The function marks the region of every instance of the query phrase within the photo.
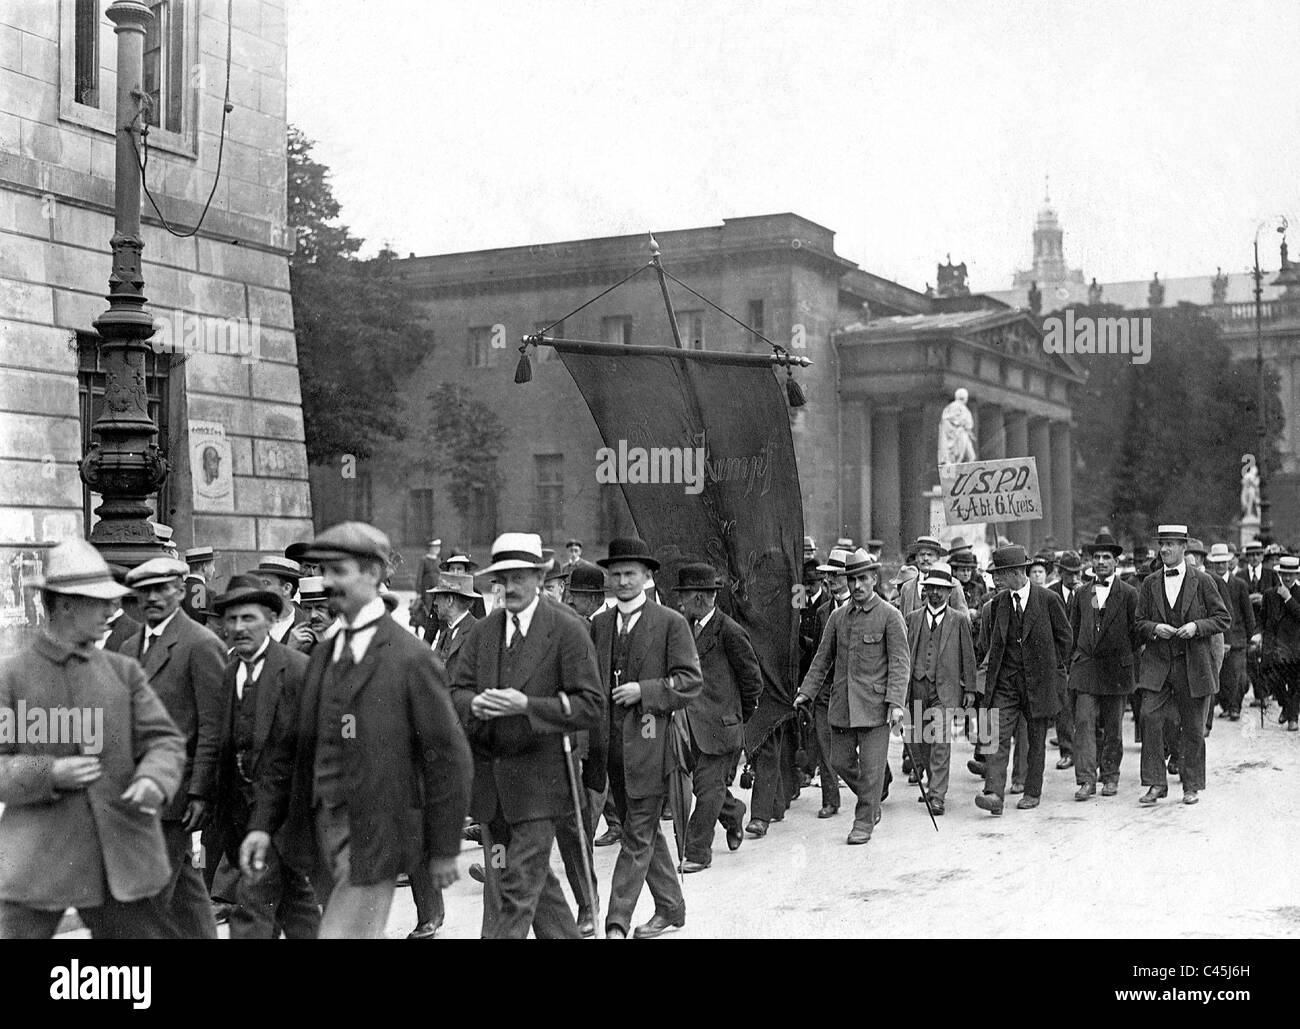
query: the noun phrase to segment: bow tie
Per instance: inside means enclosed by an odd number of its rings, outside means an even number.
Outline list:
[[[1170,568],[1172,569],[1166,569],[1164,573],[1166,577],[1176,577],[1182,574],[1182,569]]]

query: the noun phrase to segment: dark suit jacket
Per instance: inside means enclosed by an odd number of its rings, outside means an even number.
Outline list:
[[[1053,718],[1059,711],[1058,685],[1064,685],[1071,648],[1071,630],[1065,607],[1057,594],[1031,583],[1027,605],[1022,617],[1024,673],[1029,697],[1029,716],[1035,719]],[[995,695],[1012,615],[1011,590],[1001,590],[991,602],[988,616],[981,619],[981,630],[986,656],[986,683],[984,695],[986,702],[996,703]]]
[[[638,799],[663,795],[672,760],[668,743],[672,713],[690,705],[703,692],[703,679],[691,629],[686,619],[677,611],[656,603],[646,602],[630,635],[624,682],[639,682],[642,694],[640,702],[625,708],[610,701],[610,732],[620,734],[627,797]],[[593,622],[598,667],[606,698],[612,693],[611,670],[614,638],[617,632],[618,608],[614,607],[595,616]]]
[[[1136,614],[1139,638],[1146,643],[1141,664],[1139,688],[1158,692],[1162,688],[1173,661],[1185,661],[1191,697],[1199,699],[1217,692],[1218,680],[1216,665],[1211,649],[1210,636],[1231,630],[1231,617],[1210,575],[1188,564],[1174,609],[1170,609],[1165,595],[1163,570],[1148,576],[1143,582],[1139,593]],[[1177,628],[1188,622],[1196,622],[1196,635],[1188,641],[1159,640],[1155,634],[1156,625],[1163,623]]]
[[[1069,686],[1073,691],[1093,695],[1128,695],[1135,689],[1136,654],[1140,643],[1137,635],[1136,610],[1138,591],[1115,575],[1104,609],[1093,607],[1097,585],[1091,582],[1074,595],[1068,610],[1072,634],[1073,652],[1069,675]]]
[[[1255,633],[1255,617],[1254,608],[1249,596],[1250,589],[1246,582],[1235,575],[1230,575],[1226,579],[1212,573],[1206,573],[1210,575],[1227,607],[1232,620],[1232,627],[1225,639],[1232,650],[1244,650]]]
[[[471,629],[478,620],[471,612],[467,611],[460,621],[456,625],[454,631],[443,633],[433,653],[443,662],[449,681],[454,679],[456,659]]]
[[[1068,614],[1069,601],[1066,598],[1063,583],[1058,578],[1044,587],[1054,593],[1061,599],[1063,604],[1066,605]],[[1077,594],[1084,584],[1082,578],[1072,593],[1072,599],[1074,594]]]
[[[573,808],[563,743],[563,734],[580,730],[598,730],[606,716],[591,637],[574,611],[566,614],[557,603],[539,600],[509,681],[503,681],[501,670],[507,610],[499,609],[473,625],[459,651],[451,692],[452,700],[474,746],[474,780],[470,812],[475,818],[487,823],[500,808],[509,823],[570,816]],[[485,689],[514,688],[529,696],[525,713],[482,721],[470,712],[474,696]]]
[[[454,858],[460,851],[462,823],[468,804],[472,770],[469,748],[448,697],[445,671],[427,646],[388,617],[382,617],[361,660],[345,677],[350,699],[344,709],[356,731],[344,735],[346,752],[346,806],[350,829],[350,880],[353,885],[369,885],[389,880],[435,858]],[[256,801],[249,828],[274,834],[281,826],[314,827],[313,788],[322,682],[334,649],[332,636],[314,646],[305,672],[295,731],[273,726],[255,785]],[[309,874],[321,863],[313,828],[285,839],[284,857]]]
[[[226,730],[223,679],[227,649],[212,632],[194,622],[179,608],[161,638],[152,642],[141,663],[153,689],[186,740],[186,765],[181,785],[162,814],[163,821],[183,819],[189,797],[199,798],[210,802],[216,799],[218,764]],[[121,654],[139,660],[145,627],[141,627],[121,650]]]
[[[245,764],[244,773],[254,780],[264,768],[268,741],[274,728],[284,732],[297,732],[297,714],[303,679],[308,663],[308,656],[272,640],[268,644],[261,673],[256,684],[256,703],[253,746],[250,760]],[[242,787],[243,780],[236,765],[234,738],[236,703],[236,678],[240,660],[231,655],[224,676],[226,735],[220,758],[217,805],[214,815],[214,829],[233,863],[237,864],[236,854],[247,828],[249,810]],[[290,832],[314,830],[311,826],[291,827]]]
[[[184,576],[183,583],[184,592],[181,602],[181,607],[189,617],[199,625],[206,626],[208,618],[209,598],[209,588],[202,576],[191,574]]]
[[[956,708],[961,706],[963,692],[980,693],[976,677],[976,665],[973,640],[968,613],[948,607],[938,630],[937,676],[936,685],[941,706]],[[919,645],[927,609],[921,607],[905,617],[913,674],[924,659],[919,653]]]
[[[102,649],[119,654],[128,641],[140,629],[140,623],[124,611],[112,622],[112,629]]]
[[[687,708],[686,715],[693,740],[700,751],[708,754],[723,755],[737,753],[743,746],[743,725],[755,711],[763,686],[761,668],[746,631],[720,609],[716,609],[695,641],[703,679],[703,691]]]
[[[1262,636],[1261,657],[1266,665],[1300,661],[1300,590],[1293,589],[1291,597],[1284,602],[1274,587],[1270,589],[1263,595],[1261,627]]]

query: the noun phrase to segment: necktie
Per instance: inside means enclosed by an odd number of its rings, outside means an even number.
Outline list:
[[[702,628],[702,624],[697,620],[693,622],[693,633],[697,640]]]
[[[1171,569],[1166,569],[1165,573],[1166,577],[1175,577],[1180,574],[1180,570],[1175,568],[1169,568]]]
[[[140,656],[142,660],[149,650],[154,637],[147,629],[144,635]]]
[[[1018,641],[1020,640],[1022,631],[1022,609],[1019,593],[1013,593],[1013,621],[1012,626],[1014,638]]]
[[[929,630],[932,634],[937,627],[938,618],[932,612],[927,612],[929,621]]]
[[[513,656],[522,645],[524,637],[520,620],[517,614],[512,614],[512,622],[514,630],[513,636],[507,649]]]

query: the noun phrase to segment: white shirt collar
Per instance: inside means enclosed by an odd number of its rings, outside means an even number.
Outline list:
[[[708,613],[698,621],[698,625],[701,630],[708,624],[717,609],[716,606],[712,608],[711,607]]]
[[[1030,593],[1031,592],[1032,582],[1027,581],[1025,585],[1021,589],[1009,591],[1019,597],[1021,602],[1020,606],[1022,611],[1026,610]]]
[[[517,617],[523,635],[526,639],[530,630],[531,623],[540,603],[541,596],[540,591],[528,606],[516,614],[506,610],[506,640],[508,645],[513,636],[515,618]]]
[[[465,619],[465,617],[470,613],[466,610],[460,613],[447,627],[447,631],[453,631],[458,624]]]
[[[648,602],[645,593],[643,592],[635,599],[630,601],[616,600],[616,606],[621,614],[626,618],[640,611],[643,606]]]
[[[180,610],[179,606],[173,613],[156,626],[150,626],[146,624],[145,629],[146,635],[154,637],[156,639],[161,636],[168,626],[176,617]]]
[[[335,639],[332,659],[336,661],[341,657],[343,641],[347,641],[351,648],[354,662],[359,663],[363,658],[380,620],[387,615],[387,610],[381,597],[377,596],[361,608],[354,619],[349,621],[340,615],[326,633],[326,638]],[[353,626],[362,627],[360,631],[352,635],[350,639],[342,630]]]
[[[930,607],[928,602],[924,607],[928,614],[937,621],[940,621],[947,609],[946,603],[944,606],[937,610]]]
[[[1174,566],[1162,566],[1162,574],[1167,574],[1172,571],[1176,575],[1172,577],[1183,574],[1187,567],[1184,561]]]

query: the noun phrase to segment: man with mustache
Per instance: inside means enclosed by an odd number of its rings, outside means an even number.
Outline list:
[[[226,649],[215,634],[191,620],[179,606],[184,593],[182,581],[188,569],[184,562],[169,558],[154,558],[128,572],[125,584],[134,590],[146,623],[121,652],[140,661],[153,689],[186,739],[186,766],[181,785],[162,814],[162,824],[173,875],[164,892],[179,938],[216,938],[216,924],[202,875],[190,860],[191,834],[207,827],[215,798],[220,752],[226,741],[223,677],[226,659]]]

